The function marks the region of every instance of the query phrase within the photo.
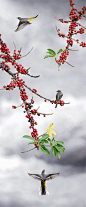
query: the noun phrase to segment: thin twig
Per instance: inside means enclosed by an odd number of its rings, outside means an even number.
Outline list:
[[[31,68],[30,66],[27,70],[28,73],[28,70],[32,69]]]
[[[38,136],[38,138],[42,136],[48,132],[43,133],[42,135]]]
[[[23,102],[21,105],[17,106],[17,108],[23,105]]]
[[[28,76],[36,78],[40,77],[40,75],[36,76],[31,75],[27,73]]]
[[[16,51],[16,46],[14,42],[13,40],[13,43]]]
[[[0,89],[1,90],[6,90],[6,88],[1,88],[3,89]]]
[[[62,21],[58,19],[55,15],[51,14],[55,19],[63,23],[66,23],[65,21]],[[67,20],[67,24],[68,22],[72,22],[69,20]]]
[[[32,51],[33,47],[32,47],[30,51],[26,54],[25,55],[20,57],[21,58],[25,57],[26,56]]]
[[[67,50],[74,51],[80,51],[78,50],[69,49]]]
[[[54,113],[47,114],[38,112],[38,114],[47,115],[53,115]]]
[[[77,24],[84,28],[85,30],[86,28],[86,27],[85,27],[79,23],[77,21]]]
[[[86,16],[82,14],[82,16],[86,18]]]
[[[75,67],[66,61],[65,62],[72,67]]]
[[[37,111],[40,107],[40,106],[36,109]]]
[[[37,147],[35,147],[31,149],[23,152],[20,153],[23,153],[28,152],[36,148]]]
[[[51,14],[55,19],[59,21],[59,20],[55,15]]]

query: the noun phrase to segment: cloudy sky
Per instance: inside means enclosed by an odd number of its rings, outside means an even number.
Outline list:
[[[62,30],[60,32],[67,34],[68,28],[68,24],[62,24],[53,18],[50,14],[54,14],[58,18],[62,18],[67,21],[70,10],[69,0],[24,0],[0,0],[0,31],[3,41],[7,43],[7,44],[12,54],[14,49],[14,41],[18,51],[22,46],[22,55],[25,55],[33,46],[34,48],[30,54],[19,61],[25,68],[31,67],[30,72],[31,75],[40,75],[40,77],[36,79],[29,77],[23,77],[29,87],[37,89],[38,93],[49,99],[55,99],[56,92],[59,88],[63,93],[63,100],[66,102],[70,102],[70,105],[60,106],[56,109],[55,106],[34,95],[33,97],[35,101],[34,108],[40,107],[39,111],[46,113],[55,113],[51,116],[43,117],[34,117],[38,123],[37,127],[39,134],[44,133],[50,124],[54,122],[54,129],[56,132],[56,139],[64,142],[65,149],[66,149],[62,156],[61,160],[51,154],[48,156],[39,151],[35,150],[21,155],[21,151],[27,150],[31,147],[28,144],[28,140],[21,138],[25,133],[30,135],[31,131],[22,109],[12,110],[12,105],[20,105],[21,102],[18,89],[11,91],[0,91],[0,168],[0,206],[3,207],[28,207],[26,206],[44,207],[44,204],[51,207],[63,206],[70,207],[78,206],[79,207],[85,207],[86,199],[86,189],[85,185],[86,175],[86,110],[86,73],[85,58],[86,48],[81,48],[75,42],[73,48],[74,49],[80,49],[76,52],[71,52],[71,50],[67,61],[76,67],[71,67],[65,63],[65,64],[61,66],[59,73],[58,67],[53,58],[44,59],[47,49],[50,48],[57,52],[60,48],[64,49],[66,44],[66,40],[58,37],[55,27],[55,25]],[[48,174],[49,173],[60,172],[60,176],[53,180],[47,183],[47,188],[49,192],[49,196],[39,196],[40,183],[32,178],[28,176],[27,172],[32,173],[40,173],[44,168]],[[32,25],[28,26],[19,32],[14,32],[18,23],[18,19],[15,17],[30,17],[35,16],[40,13],[40,16],[32,21]],[[0,88],[9,83],[10,79],[9,75],[2,71],[0,71]],[[85,0],[75,0],[76,7],[79,11],[86,4]],[[86,40],[86,33],[75,37],[75,38],[85,42]],[[86,25],[85,18],[81,18],[81,23],[84,27]],[[31,92],[27,91],[29,99],[30,100],[32,96]]]

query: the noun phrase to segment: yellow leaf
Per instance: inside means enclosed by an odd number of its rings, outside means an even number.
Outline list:
[[[50,124],[48,129],[53,129],[54,127],[54,123]]]
[[[56,133],[56,132],[52,130],[50,130],[49,134],[48,132],[49,136],[50,137],[51,137],[57,134]]]
[[[50,138],[55,135],[56,135],[56,132],[52,130],[50,130],[54,128],[54,123],[53,123],[51,124],[50,124],[48,129],[46,129],[46,131],[48,134]]]

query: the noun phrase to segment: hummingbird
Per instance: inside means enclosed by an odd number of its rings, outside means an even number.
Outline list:
[[[29,18],[25,18],[17,17],[17,18],[19,21],[19,23],[16,30],[15,31],[15,32],[19,31],[28,25],[32,24],[30,22],[30,21],[38,17],[39,15],[39,14],[34,17]]]
[[[28,173],[29,176],[33,177],[33,178],[38,180],[41,181],[41,195],[46,195],[46,181],[53,179],[59,175],[60,173],[49,174],[45,174],[45,170],[44,170],[40,173],[42,174],[32,174]]]
[[[57,92],[56,97],[56,104],[55,108],[57,108],[58,103],[61,99],[63,95],[61,91],[59,90],[57,91],[55,92]]]

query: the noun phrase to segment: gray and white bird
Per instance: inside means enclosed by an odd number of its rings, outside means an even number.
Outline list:
[[[56,104],[55,108],[57,108],[58,103],[61,99],[63,95],[61,91],[59,90],[57,91],[55,92],[57,92],[56,97]]]
[[[38,180],[41,181],[41,195],[46,195],[46,181],[53,179],[59,175],[60,173],[49,174],[45,174],[45,170],[44,170],[40,173],[42,174],[32,174],[28,173],[29,176],[33,177],[33,178]]]
[[[37,16],[29,18],[25,18],[17,17],[18,20],[19,18],[19,23],[16,30],[15,31],[15,32],[19,31],[28,25],[32,24],[30,22],[30,21],[38,17],[40,15],[38,14]]]

